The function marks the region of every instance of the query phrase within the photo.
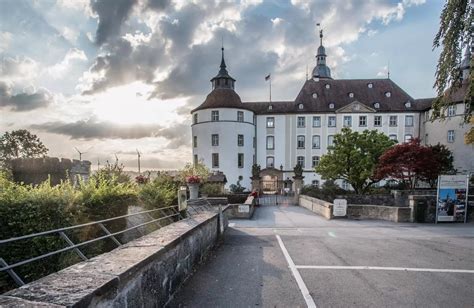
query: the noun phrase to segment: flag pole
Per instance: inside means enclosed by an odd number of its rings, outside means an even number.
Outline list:
[[[270,75],[269,84],[269,97],[270,103],[272,101],[271,98],[271,77]]]

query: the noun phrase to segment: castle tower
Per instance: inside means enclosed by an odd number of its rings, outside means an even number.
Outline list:
[[[225,188],[238,182],[244,187],[251,190],[251,169],[254,162],[255,151],[254,146],[255,131],[254,112],[245,106],[234,89],[236,80],[229,75],[224,56],[224,49],[222,46],[220,69],[217,75],[210,80],[212,84],[212,90],[201,105],[191,111],[192,117],[192,138],[193,160],[194,164],[201,161],[212,171],[220,171],[224,173],[228,181]]]

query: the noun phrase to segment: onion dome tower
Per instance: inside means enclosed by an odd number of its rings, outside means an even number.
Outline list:
[[[327,78],[332,79],[331,77],[331,73],[330,69],[326,64],[326,60],[327,54],[326,56],[325,48],[323,45],[323,30],[320,30],[320,45],[318,48],[316,57],[317,61],[316,67],[313,69],[312,73],[312,77],[315,78]]]

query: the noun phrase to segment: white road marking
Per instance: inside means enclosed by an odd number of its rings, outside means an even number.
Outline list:
[[[307,288],[299,272],[296,267],[285,246],[279,235],[276,235],[277,240],[288,264],[291,271],[304,298],[306,303],[309,308],[316,308],[316,305]]]
[[[398,271],[402,271],[425,272],[436,272],[459,273],[465,273],[474,274],[474,270],[456,269],[446,269],[424,268],[415,268],[393,267],[389,267],[367,266],[324,266],[302,265],[295,265],[295,269],[322,269],[345,270],[375,270]]]

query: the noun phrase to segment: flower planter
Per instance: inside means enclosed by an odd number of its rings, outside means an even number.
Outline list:
[[[200,183],[187,183],[188,189],[189,187],[190,195],[190,199],[196,199],[198,198],[199,188]]]

